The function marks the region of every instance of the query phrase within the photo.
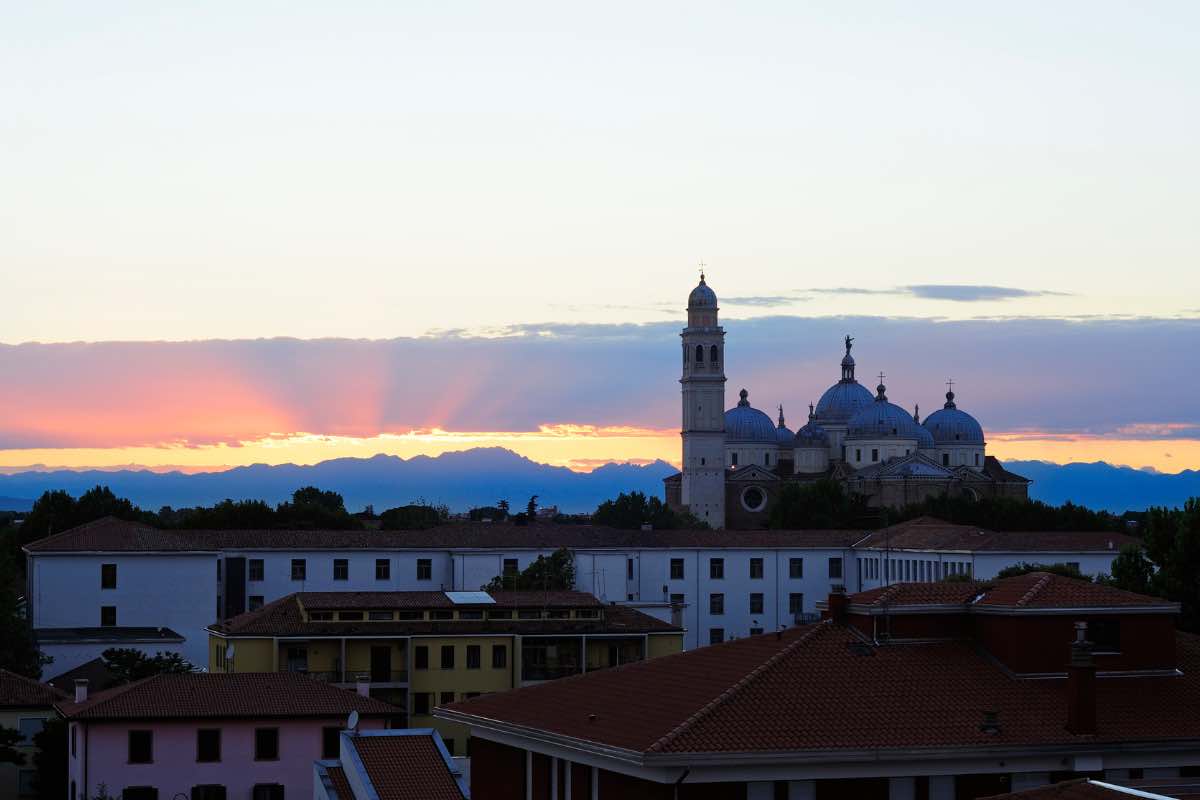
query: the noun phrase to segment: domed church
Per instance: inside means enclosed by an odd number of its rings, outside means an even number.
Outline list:
[[[688,511],[715,528],[753,529],[766,527],[771,507],[784,486],[827,478],[839,481],[847,491],[864,496],[872,506],[899,507],[943,494],[1028,499],[1028,479],[1007,471],[995,457],[987,455],[983,428],[973,416],[957,407],[951,385],[944,406],[921,422],[918,409],[911,413],[889,400],[882,373],[874,394],[856,380],[852,337],[846,335],[839,379],[823,393],[815,406],[809,403],[807,423],[793,433],[786,425],[782,404],[775,420],[751,403],[749,392],[741,388],[736,406],[725,410],[724,329],[719,325],[717,298],[703,274],[688,300],[687,325],[682,332],[682,413],[683,471],[664,480],[668,506]]]

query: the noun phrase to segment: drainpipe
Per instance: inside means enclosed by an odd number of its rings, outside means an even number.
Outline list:
[[[678,800],[679,794],[679,788],[690,773],[690,768],[685,768],[673,785],[673,795],[676,800]]]

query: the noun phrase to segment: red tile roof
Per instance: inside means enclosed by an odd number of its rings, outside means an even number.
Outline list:
[[[1159,598],[1129,592],[1105,585],[1045,572],[1033,572],[1015,577],[982,581],[947,581],[891,584],[851,595],[848,600],[851,605],[872,608],[941,605],[954,605],[996,609],[1103,608],[1143,608],[1176,612],[1179,605]]]
[[[599,607],[604,605],[590,593],[575,591],[502,591],[489,593],[495,603],[458,603],[451,601],[442,591],[348,591],[344,592],[305,592],[299,594],[304,607],[311,610],[363,609],[390,610],[399,609],[510,608],[582,608]]]
[[[329,777],[338,800],[355,800],[353,792],[341,766],[325,766],[326,773]]]
[[[1067,731],[1066,680],[1025,680],[1014,677],[965,641],[896,646],[871,646],[852,630],[827,622],[714,646],[448,705],[434,713],[453,720],[563,736],[649,754],[701,752],[770,752],[1075,744],[1081,740]],[[1200,637],[1179,633],[1176,638],[1181,676],[1104,679],[1097,682],[1098,733],[1089,742],[1123,742],[1200,739]],[[992,735],[980,730],[985,712],[997,712],[1002,731]]]
[[[628,606],[610,604],[600,606],[600,616],[594,620],[583,619],[407,621],[310,621],[305,619],[302,609],[392,609],[405,606],[373,605],[372,595],[388,596],[407,593],[351,592],[342,606],[332,596],[341,593],[296,593],[268,603],[258,609],[209,626],[210,631],[236,636],[279,635],[333,636],[372,634],[388,636],[424,635],[454,633],[529,634],[607,632],[651,633],[681,631],[677,627]],[[542,608],[540,601],[525,607]],[[415,605],[407,607],[449,607]],[[541,599],[542,593],[530,593]],[[579,600],[582,607],[592,607]],[[314,596],[322,599],[310,601]]]
[[[361,735],[353,738],[353,745],[374,788],[379,800],[463,800],[464,796],[431,734],[408,732],[402,736],[389,731],[389,735]]]
[[[440,550],[459,548],[529,548],[538,549],[573,548],[761,548],[766,547],[847,548],[864,535],[861,531],[833,530],[790,531],[745,531],[679,530],[637,531],[586,525],[539,524],[524,526],[505,524],[466,523],[440,526],[422,531],[262,530],[162,530],[139,523],[108,517],[32,542],[25,546],[30,553],[105,551],[188,551],[213,552],[229,549],[321,549],[344,550],[369,549]]]
[[[83,703],[59,702],[57,707],[63,715],[71,719],[92,720],[210,718],[344,717],[352,710],[364,716],[391,716],[401,714],[402,710],[383,702],[295,673],[276,673],[207,673],[163,674],[93,694]]]
[[[0,708],[48,708],[68,696],[53,687],[4,669],[0,669]]]
[[[1034,532],[994,531],[977,526],[956,524],[926,516],[900,523],[871,533],[857,546],[862,547],[899,550],[929,550],[971,552],[987,551],[996,552],[1084,552],[1111,551],[1115,554],[1124,544],[1139,544],[1140,540],[1127,534],[1110,532],[1070,532],[1056,531]]]

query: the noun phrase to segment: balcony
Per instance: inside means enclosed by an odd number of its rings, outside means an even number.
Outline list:
[[[570,666],[524,665],[522,671],[522,681],[544,681],[557,679],[580,673],[580,668],[576,666]]]
[[[326,671],[312,671],[301,669],[288,669],[282,671],[297,672],[306,674],[313,679],[329,683],[342,684],[356,684],[359,675],[367,675],[371,684],[383,684],[408,683],[408,672],[404,670],[374,671],[366,670]]]

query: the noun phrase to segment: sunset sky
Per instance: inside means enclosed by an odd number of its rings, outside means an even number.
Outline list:
[[[953,377],[961,407],[979,417],[999,457],[1105,461],[1173,472],[1200,467],[1200,226],[1196,222],[1200,129],[1200,5],[1185,2],[939,3],[795,3],[105,3],[42,2],[6,9],[0,50],[0,471],[39,465],[200,469],[502,445],[539,460],[586,470],[606,460],[679,459],[677,334],[701,258],[719,298],[729,337],[727,403],[743,385],[771,416],[781,402],[793,429],[837,374],[841,335],[854,333],[863,383],[885,371],[892,401],[933,412]]]

